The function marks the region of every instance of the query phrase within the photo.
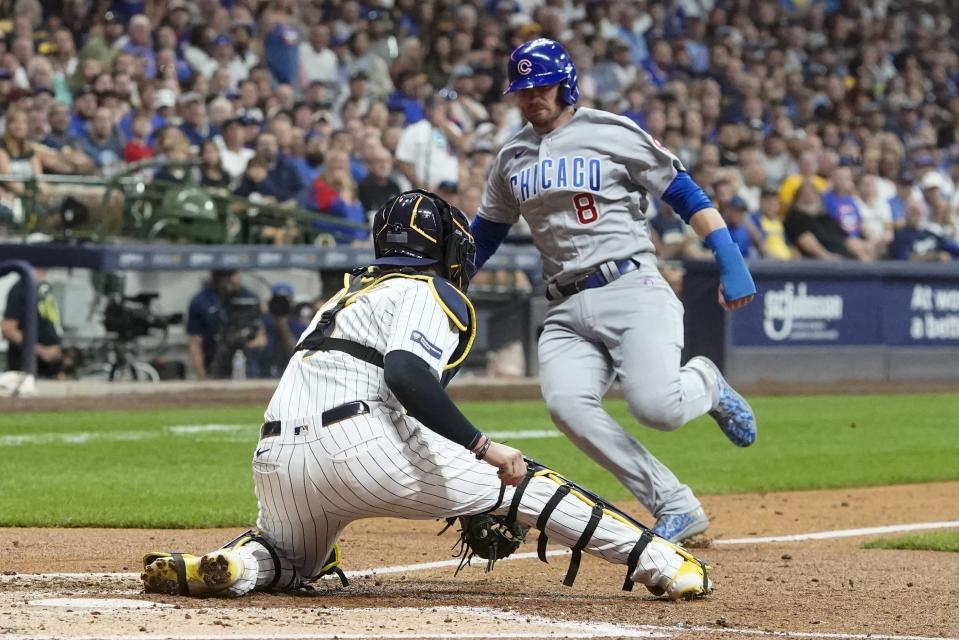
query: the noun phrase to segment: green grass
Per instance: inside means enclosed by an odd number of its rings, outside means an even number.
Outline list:
[[[260,405],[141,412],[8,413],[0,416],[0,526],[73,526],[184,527],[241,526],[251,523],[256,513],[249,465],[263,409]],[[637,425],[621,401],[608,402],[609,411],[700,495],[959,480],[959,430],[954,417],[957,395],[930,395],[777,397],[751,399],[761,427],[757,444],[744,450],[732,446],[709,418],[701,418],[673,433],[661,433]],[[608,498],[628,498],[626,490],[564,438],[514,439],[516,447]],[[482,428],[489,431],[553,429],[542,402],[466,403],[462,409]],[[247,425],[231,429],[184,434],[170,431],[172,425]],[[80,443],[68,439],[84,433],[96,436]]]
[[[863,545],[867,549],[923,550],[951,552],[959,552],[959,531],[943,531],[934,533],[922,534],[891,538],[885,538],[869,542]]]

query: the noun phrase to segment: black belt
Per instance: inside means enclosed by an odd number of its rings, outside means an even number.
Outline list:
[[[555,284],[548,284],[546,290],[546,298],[551,301],[562,298],[566,298],[586,289],[599,288],[640,267],[639,262],[631,258],[604,264],[594,269],[585,275],[574,281],[563,285]]]
[[[340,421],[360,415],[366,414],[370,412],[369,406],[363,401],[353,401],[336,407],[323,412],[321,415],[322,426],[327,427]],[[260,439],[281,435],[281,421],[270,421],[263,424],[260,431]]]

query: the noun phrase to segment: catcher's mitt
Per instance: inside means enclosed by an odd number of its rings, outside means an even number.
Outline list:
[[[455,549],[458,543],[459,548],[454,555],[462,558],[454,576],[465,566],[469,565],[474,555],[487,560],[486,572],[491,571],[497,559],[505,558],[512,554],[525,539],[528,528],[515,521],[509,523],[505,517],[486,514],[471,516],[465,516],[458,518],[461,524],[460,539],[453,545]],[[450,518],[447,525],[440,533],[444,532],[455,523],[456,518]]]

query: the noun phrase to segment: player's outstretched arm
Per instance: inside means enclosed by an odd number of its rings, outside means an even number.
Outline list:
[[[756,292],[755,285],[739,249],[732,239],[721,215],[713,206],[706,194],[689,176],[685,171],[679,171],[663,195],[663,200],[673,208],[681,218],[693,227],[697,234],[713,252],[720,269],[719,303],[724,309],[731,310],[743,307],[752,300]]]
[[[731,310],[743,307],[752,300],[756,292],[755,285],[738,246],[734,243],[720,214],[715,208],[709,207],[693,214],[690,219],[690,223],[699,236],[713,252],[720,269],[719,303],[724,309]]]
[[[479,431],[462,413],[449,397],[427,362],[412,352],[401,350],[395,350],[387,353],[384,359],[384,373],[386,384],[411,416],[436,433],[474,452],[478,458],[498,468],[498,475],[505,484],[516,485],[522,480],[526,472],[526,464],[520,452],[510,447],[493,442]]]

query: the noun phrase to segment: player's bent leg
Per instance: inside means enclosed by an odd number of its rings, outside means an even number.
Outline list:
[[[689,360],[684,370],[694,371],[710,383],[713,390],[712,403],[708,412],[731,442],[741,447],[752,445],[757,436],[757,425],[754,413],[746,400],[729,385],[716,364],[706,357],[697,356]]]
[[[514,489],[508,489],[502,505],[493,512],[509,521],[513,518],[525,525],[541,530],[538,548],[539,556],[544,562],[547,539],[572,548],[573,554],[564,584],[572,585],[578,569],[582,551],[628,567],[625,588],[631,588],[633,581],[642,583],[654,593],[676,599],[705,595],[712,590],[709,567],[678,546],[656,536],[621,512],[600,501],[580,487],[552,471],[534,465],[528,481]]]

